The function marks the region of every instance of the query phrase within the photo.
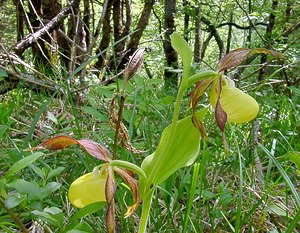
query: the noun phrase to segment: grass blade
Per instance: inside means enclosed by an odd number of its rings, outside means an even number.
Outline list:
[[[183,232],[186,232],[189,220],[189,217],[191,212],[193,200],[195,194],[196,186],[198,179],[198,177],[200,169],[200,163],[195,163],[194,167],[192,180],[190,192],[190,195],[186,212],[184,225]]]
[[[291,191],[293,196],[294,196],[296,205],[298,210],[300,210],[300,198],[298,193],[295,187],[287,174],[276,158],[275,158],[269,150],[262,145],[260,143],[259,146],[273,162],[286,182],[289,187]]]
[[[294,228],[298,225],[299,227],[300,223],[299,225],[300,217],[300,211],[298,211],[298,212],[291,222],[287,230],[286,229],[286,233],[292,233]]]

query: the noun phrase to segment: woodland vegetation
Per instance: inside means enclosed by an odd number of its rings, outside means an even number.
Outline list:
[[[236,65],[222,71],[237,87],[256,99],[259,106],[259,112],[255,120],[242,124],[228,123],[222,130],[210,104],[209,91],[204,93],[196,108],[207,110],[200,127],[205,126],[207,138],[201,141],[200,152],[194,164],[178,170],[157,186],[153,199],[146,232],[300,232],[300,106],[300,3],[296,0],[226,0],[220,1],[198,0],[69,0],[0,0],[0,212],[0,232],[138,232],[143,202],[129,218],[123,218],[127,208],[133,201],[131,196],[132,188],[116,175],[115,183],[114,205],[93,205],[80,209],[71,206],[67,198],[70,185],[75,179],[91,171],[101,163],[79,147],[72,147],[57,151],[29,151],[47,139],[60,135],[66,135],[77,139],[88,138],[102,145],[117,158],[140,166],[145,157],[156,150],[164,129],[171,123],[184,71],[184,60],[171,43],[170,37],[175,32],[181,35],[192,50],[193,59],[189,72],[190,77],[204,70],[217,71],[220,59],[237,48],[253,49],[258,52],[244,58],[238,57],[231,58]],[[181,101],[180,120],[194,113],[194,107],[190,99],[194,92],[190,84]],[[139,57],[138,64],[129,75],[128,68],[137,51],[143,51],[143,58]],[[110,230],[106,214],[109,208],[114,208],[113,226]],[[268,54],[264,51],[275,51]]]

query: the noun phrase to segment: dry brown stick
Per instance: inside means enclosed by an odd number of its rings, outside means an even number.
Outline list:
[[[73,41],[68,35],[67,36],[65,32],[60,29],[57,30],[60,35],[65,39],[67,39],[65,40],[71,44],[73,43]],[[86,49],[82,48],[81,46],[76,43],[76,45],[75,43],[76,49],[80,50],[81,53],[86,53]]]
[[[103,6],[101,16],[99,20],[94,34],[91,42],[89,47],[87,49],[87,55],[91,55],[92,52],[95,44],[100,34],[101,28],[102,25],[105,18],[105,15],[106,13],[109,0],[105,0],[103,4]]]
[[[264,184],[264,182],[263,167],[261,161],[259,157],[257,149],[259,141],[259,133],[261,128],[260,125],[259,121],[256,119],[254,123],[254,148],[254,160],[255,168],[257,172],[257,177],[261,184]]]

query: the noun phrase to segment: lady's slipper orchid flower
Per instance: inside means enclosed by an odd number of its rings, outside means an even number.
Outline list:
[[[92,173],[88,173],[78,178],[71,184],[68,195],[69,200],[75,207],[82,208],[92,203],[99,202],[107,202],[107,207],[106,220],[107,232],[114,232],[115,226],[114,213],[115,215],[114,198],[116,187],[114,173],[115,172],[120,175],[129,187],[133,198],[133,204],[128,207],[125,217],[126,218],[132,215],[138,207],[140,200],[138,189],[138,183],[133,173],[128,165],[128,162],[124,161],[113,160],[110,152],[103,146],[92,140],[85,138],[78,140],[68,136],[62,135],[46,140],[36,147],[31,149],[32,150],[46,149],[51,150],[61,150],[77,144],[84,149],[88,154],[106,163],[97,167],[96,167]],[[135,171],[137,166],[133,167],[134,172]],[[124,163],[126,164],[120,167],[118,167]],[[122,168],[125,166],[126,169]]]
[[[229,122],[240,123],[244,123],[253,120],[257,116],[259,109],[258,104],[254,98],[235,87],[234,81],[223,75],[221,82],[222,87],[219,94],[220,100],[220,104],[222,108],[227,115],[227,119]],[[218,93],[217,80],[215,80],[212,85],[210,97],[210,101],[213,107],[216,108],[218,97]]]
[[[194,90],[191,94],[191,108],[193,112],[192,120],[194,125],[200,132],[202,137],[206,137],[206,133],[203,125],[201,121],[195,116],[197,103],[206,90],[210,85],[212,86],[210,96],[210,101],[215,110],[215,118],[218,126],[222,132],[222,138],[225,151],[228,151],[228,147],[225,135],[224,133],[225,129],[225,125],[227,121],[237,123],[244,123],[253,120],[257,115],[259,110],[259,106],[254,98],[240,90],[235,87],[234,81],[223,75],[220,73],[216,76],[209,76],[206,78],[199,80]]]
[[[195,116],[197,103],[208,87],[212,84],[212,88],[210,96],[210,101],[215,110],[215,118],[219,127],[223,134],[223,142],[225,142],[224,131],[226,122],[244,123],[252,120],[257,116],[259,109],[257,102],[250,96],[235,87],[233,81],[223,75],[224,71],[228,70],[237,66],[241,63],[248,57],[255,54],[270,54],[277,58],[282,58],[282,54],[278,53],[275,51],[262,48],[249,49],[247,48],[241,48],[232,51],[224,56],[221,59],[216,68],[216,74],[212,73],[202,72],[196,74],[189,78],[189,86],[197,82],[196,86],[191,95],[191,108],[193,112],[193,117],[192,119],[195,126],[200,132],[202,137],[206,136],[205,130],[202,124]]]
[[[69,189],[68,196],[69,200],[73,206],[80,208],[82,208],[92,203],[106,201],[105,192],[105,187],[107,175],[107,171],[103,171],[102,174],[97,170],[97,171],[92,172],[84,175],[76,179],[71,185]]]

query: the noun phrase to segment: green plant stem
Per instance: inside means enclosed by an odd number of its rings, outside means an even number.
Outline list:
[[[143,200],[143,204],[142,213],[140,221],[138,233],[144,233],[146,232],[146,228],[149,215],[150,211],[151,204],[153,195],[153,193],[156,187],[153,187],[148,193]]]
[[[218,73],[212,70],[205,70],[195,74],[188,78],[188,88],[193,86],[194,84],[203,79],[205,79],[209,77],[215,77],[215,79],[218,75]]]
[[[7,208],[6,208],[5,204],[1,198],[0,201],[0,207],[4,208],[16,224],[17,225],[18,225],[21,231],[21,232],[26,233],[28,233],[29,232],[25,226],[20,220],[14,213],[11,209]]]
[[[175,102],[173,118],[172,122],[173,126],[172,127],[172,131],[175,130],[175,127],[178,119],[180,107],[183,96],[184,91],[187,89],[188,85],[188,79],[189,71],[190,67],[189,67],[185,69],[183,74],[182,79],[178,92],[177,97]],[[173,138],[174,133],[173,135],[171,132],[171,138]]]
[[[157,177],[159,174],[155,171],[159,171],[161,166],[167,162],[170,158],[165,156],[161,156],[160,159],[155,161],[152,166],[152,169],[148,175],[148,180],[146,180],[146,193],[148,193],[143,200],[144,201],[139,233],[144,233],[146,228],[147,220],[149,215],[150,207],[152,199],[153,191],[156,187],[157,183]],[[176,129],[177,123],[179,116],[181,104],[183,97],[184,91],[188,88],[189,84],[189,77],[190,63],[183,62],[183,73],[182,78],[177,95],[176,101],[174,103],[174,111],[171,125],[171,129],[166,142],[166,145],[161,153],[162,155],[168,154],[164,152],[169,151],[169,148],[173,145],[174,137],[176,134]],[[205,71],[197,76],[193,77],[190,84],[200,79],[210,76],[217,76],[216,72]],[[188,57],[184,56],[182,58],[188,59]],[[199,173],[199,167],[198,170]]]
[[[150,173],[148,177],[148,181],[146,178],[146,185],[148,193],[143,200],[143,208],[140,226],[139,233],[144,233],[146,226],[149,213],[153,194],[153,191],[156,187],[156,177],[155,177],[157,174],[156,169],[160,170],[159,167],[163,164],[165,164],[165,160],[171,159],[169,158],[164,156],[153,165],[153,169]],[[174,104],[174,110],[171,129],[168,139],[167,144],[171,146],[173,143],[175,133],[176,129],[176,125],[178,120],[181,102],[182,100],[184,91],[187,89],[188,83],[188,72],[189,68],[184,70],[186,71],[183,74],[182,81],[181,83],[178,91],[176,100]],[[169,147],[165,147],[165,151],[169,149]]]
[[[187,71],[183,73],[183,75],[181,83],[178,91],[176,100],[174,103],[174,111],[172,120],[170,133],[166,143],[168,146],[164,147],[164,150],[168,150],[170,145],[173,145],[174,137],[176,129],[176,125],[178,120],[181,103],[183,96],[184,92],[187,88],[188,84],[188,71],[190,69],[184,69],[187,70]],[[161,174],[157,174],[156,170],[161,170],[159,169],[162,164],[165,164],[165,160],[169,160],[170,158],[165,156],[158,160],[157,161],[157,162],[153,164],[153,168],[148,177],[150,182],[151,182],[150,185],[156,185],[156,177],[154,177]],[[162,152],[162,156],[166,153]],[[148,184],[147,187],[149,187]]]
[[[292,233],[294,229],[297,225],[300,226],[299,222],[300,218],[300,211],[298,211],[298,212],[291,222],[289,226],[288,227],[288,228],[285,233]]]
[[[119,160],[113,160],[108,164],[111,166],[116,166],[124,168],[132,171],[136,173],[143,179],[146,181],[147,181],[147,177],[144,171],[138,166],[134,164],[127,161]]]

